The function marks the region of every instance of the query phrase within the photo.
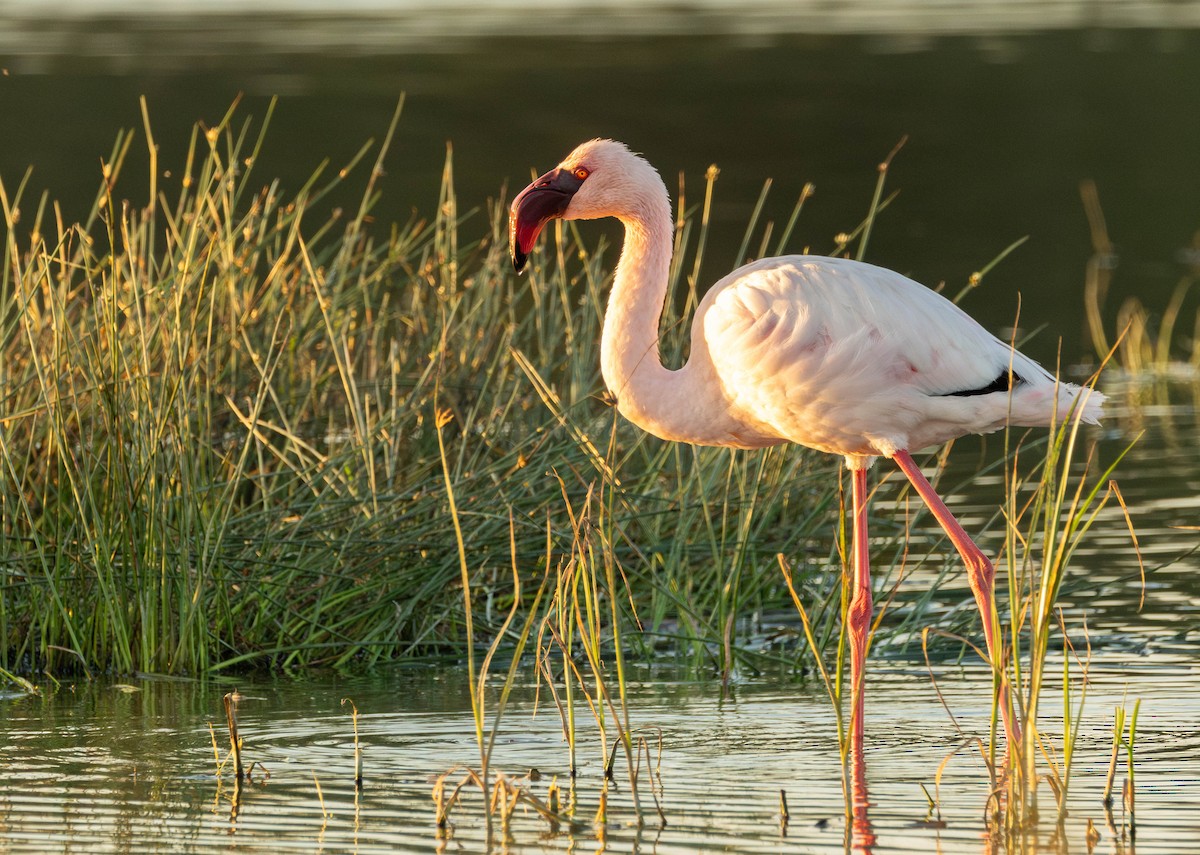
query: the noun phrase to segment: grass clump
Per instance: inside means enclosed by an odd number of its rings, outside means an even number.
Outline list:
[[[598,396],[599,307],[607,277],[603,254],[566,239],[561,257],[518,281],[507,266],[503,204],[459,214],[449,151],[434,216],[383,228],[370,220],[398,112],[380,147],[367,146],[337,170],[325,163],[297,190],[257,176],[269,147],[267,124],[241,119],[233,107],[214,127],[195,127],[181,164],[161,164],[147,114],[141,134],[123,133],[104,163],[101,185],[87,218],[73,224],[25,179],[0,184],[5,229],[0,307],[0,668],[9,673],[85,671],[196,673],[236,667],[364,666],[402,656],[461,655],[470,645],[462,598],[468,580],[478,638],[495,637],[508,619],[510,559],[515,553],[530,594],[546,572],[546,536],[558,553],[568,552],[575,536],[569,508],[603,484],[611,559],[631,597],[609,619],[626,622],[631,649],[660,647],[727,674],[736,662],[755,664],[735,615],[759,614],[787,596],[771,566],[777,551],[799,557],[806,583],[821,588],[827,549],[806,547],[811,532],[828,530],[829,478],[795,450],[757,455],[667,446],[621,424],[603,456],[592,441],[613,426],[613,412]],[[123,199],[119,188],[130,150],[141,143],[150,155],[150,197],[142,203]],[[358,207],[331,210],[330,194],[347,195],[362,171]],[[463,542],[458,546],[449,520],[452,488]]]
[[[1022,745],[1009,747],[1007,777],[1009,810],[1006,820],[1009,831],[1025,826],[1037,813],[1037,757],[1046,758],[1060,822],[1065,818],[1073,755],[1086,692],[1089,657],[1080,657],[1070,638],[1058,599],[1073,554],[1111,498],[1121,501],[1119,489],[1111,477],[1128,447],[1097,475],[1093,475],[1091,454],[1081,465],[1076,461],[1080,424],[1074,416],[1052,428],[1049,444],[1029,475],[1020,472],[1020,449],[1015,450],[1008,470],[1004,514],[1007,522],[1004,567],[1011,599],[1008,630],[1013,653],[1006,667],[1012,685],[1018,687],[1017,702],[1022,728]],[[1062,672],[1063,734],[1057,751],[1039,728],[1039,709],[1055,636],[1059,636],[1063,645]],[[1079,661],[1079,699],[1074,701],[1071,660]]]

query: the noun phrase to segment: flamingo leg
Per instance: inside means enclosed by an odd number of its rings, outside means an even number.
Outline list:
[[[994,566],[970,537],[950,511],[907,451],[901,450],[894,453],[893,458],[917,491],[956,548],[966,565],[969,583],[981,614],[986,645],[993,670],[993,676],[1000,686],[999,700],[1010,753],[1020,742],[1020,726],[1012,715],[1008,684],[1003,673],[1003,660],[999,637],[999,621],[994,605]]]
[[[847,844],[856,851],[871,853],[874,842],[874,835],[868,815],[869,802],[863,747],[864,721],[864,685],[865,661],[868,650],[873,609],[867,527],[867,469],[852,468],[853,529],[853,590],[847,611],[847,621],[851,666],[851,692],[852,710],[849,753],[850,777],[849,806],[851,810]]]
[[[862,757],[864,722],[864,671],[873,609],[867,529],[867,469],[855,467],[852,471],[853,523],[853,563],[854,589],[848,608],[847,621],[850,645],[852,714],[851,725],[851,751]]]

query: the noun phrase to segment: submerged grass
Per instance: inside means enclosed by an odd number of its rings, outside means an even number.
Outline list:
[[[783,604],[788,593],[772,564],[778,551],[794,557],[803,583],[826,602],[835,590],[826,535],[834,505],[826,469],[795,450],[751,454],[665,445],[615,421],[598,379],[599,309],[609,273],[605,247],[587,248],[566,232],[560,254],[518,281],[507,267],[503,203],[459,213],[449,150],[435,214],[383,229],[370,220],[397,114],[372,158],[370,143],[340,168],[324,164],[298,189],[258,178],[256,168],[270,148],[267,125],[241,119],[233,107],[214,127],[196,127],[179,164],[158,153],[144,105],[144,129],[116,140],[89,216],[74,224],[26,179],[0,188],[5,230],[0,299],[0,670],[15,675],[43,671],[197,673],[239,667],[365,666],[402,656],[460,655],[503,631],[512,593],[505,569],[515,554],[526,594],[537,588],[550,553],[568,554],[576,535],[570,513],[593,489],[605,504],[605,585],[627,588],[628,605],[604,617],[621,628],[620,647],[675,655],[727,676],[737,667],[799,667],[793,654],[748,649],[740,619]],[[150,152],[150,199],[125,200],[119,190],[130,150],[141,143]],[[698,225],[681,206],[679,277]],[[331,209],[330,194],[345,196],[361,171],[358,207]],[[837,615],[823,610],[823,635]]]

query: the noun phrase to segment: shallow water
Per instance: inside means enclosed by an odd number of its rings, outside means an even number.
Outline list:
[[[987,773],[972,740],[986,737],[991,705],[988,673],[934,659],[946,712],[915,644],[885,633],[872,652],[868,681],[866,773],[870,797],[869,820],[847,838],[834,714],[819,686],[776,679],[737,679],[726,697],[718,684],[642,669],[630,687],[631,721],[655,754],[662,733],[661,768],[653,781],[643,776],[644,828],[634,826],[624,761],[619,758],[606,827],[594,825],[603,767],[600,737],[585,709],[580,709],[577,828],[554,830],[525,807],[518,810],[505,852],[817,852],[854,851],[1200,853],[1200,676],[1195,512],[1200,476],[1194,451],[1200,430],[1189,384],[1161,391],[1148,407],[1125,403],[1145,390],[1112,383],[1113,412],[1103,428],[1088,430],[1099,460],[1110,461],[1136,434],[1144,433],[1116,474],[1136,526],[1147,569],[1145,592],[1119,509],[1113,504],[1077,553],[1062,598],[1064,622],[1080,654],[1091,644],[1090,679],[1071,780],[1070,814],[1059,836],[1050,818],[1029,838],[1007,848],[986,838]],[[432,796],[437,775],[479,764],[465,673],[461,667],[401,669],[357,678],[318,674],[302,680],[181,681],[152,679],[71,684],[36,695],[0,693],[0,851],[76,851],[481,852],[486,846],[480,798],[471,791],[454,811],[449,835],[439,835]],[[568,754],[551,698],[522,683],[500,728],[492,767],[514,777],[541,770],[531,792],[544,799],[549,780],[568,781]],[[993,514],[1003,490],[999,475],[968,476],[996,447],[996,437],[956,446],[943,480],[952,506],[990,552],[998,546]],[[1115,706],[1142,700],[1136,743],[1137,847],[1119,810],[1110,831],[1101,804]],[[227,744],[220,698],[238,687],[246,762],[257,764],[240,790],[214,776],[213,726],[222,756]],[[969,637],[978,637],[978,623],[961,573],[953,574],[930,612],[929,621],[963,610]],[[1051,663],[1041,719],[1049,751],[1060,751],[1060,663]],[[359,708],[367,785],[357,797],[353,786],[352,731],[346,696]],[[941,562],[913,566],[893,606],[919,596]],[[942,548],[927,521],[913,525],[912,556]],[[877,509],[880,521],[903,514],[885,486]],[[779,790],[785,791],[792,816],[784,834],[779,821]],[[650,793],[658,783],[666,827],[659,824]],[[759,620],[764,631],[778,622],[795,627],[794,614]],[[1086,845],[1088,819],[1102,834],[1093,850]],[[939,796],[939,811],[932,816],[922,786]],[[1053,814],[1049,785],[1042,792],[1042,812]]]
[[[656,778],[643,777],[641,797],[648,823],[639,830],[633,820],[624,760],[619,758],[606,827],[593,824],[604,766],[597,725],[580,707],[576,829],[553,830],[531,810],[518,809],[505,852],[830,852],[846,850],[922,852],[1087,851],[1087,820],[1102,833],[1094,852],[1200,853],[1200,663],[1196,657],[1197,569],[1195,520],[1197,415],[1186,386],[1169,390],[1152,406],[1133,410],[1123,403],[1138,388],[1116,384],[1112,415],[1104,428],[1090,431],[1099,460],[1109,460],[1140,431],[1145,433],[1117,472],[1148,567],[1144,606],[1137,564],[1115,504],[1076,555],[1063,594],[1064,622],[1080,654],[1091,644],[1090,678],[1070,787],[1070,815],[1057,839],[1052,821],[1008,850],[986,838],[987,772],[973,740],[987,737],[991,685],[986,671],[935,660],[936,691],[917,644],[884,634],[872,652],[868,681],[866,773],[870,797],[869,820],[847,838],[834,715],[818,683],[742,677],[724,697],[719,684],[642,668],[629,688],[632,724],[662,761]],[[438,835],[432,794],[437,776],[452,769],[451,786],[478,760],[465,671],[460,667],[402,669],[355,678],[319,674],[302,680],[183,681],[150,679],[72,684],[38,695],[0,694],[0,849],[7,851],[195,851],[480,852],[486,847],[481,801],[472,790],[454,811],[449,835]],[[568,783],[569,759],[552,699],[521,683],[499,731],[492,767],[514,777],[540,770],[531,792],[543,799],[550,779]],[[1119,810],[1110,831],[1101,804],[1115,706],[1142,700],[1136,747],[1137,839],[1134,848]],[[996,475],[966,479],[979,460],[996,450],[991,446],[958,445],[944,479],[952,506],[972,531],[985,530],[1003,488]],[[223,756],[227,745],[221,698],[237,686],[250,781],[236,791],[228,774],[218,782],[211,724]],[[978,637],[977,622],[960,572],[946,582],[928,620],[964,609],[968,636]],[[1060,751],[1060,663],[1051,663],[1041,719],[1049,751]],[[357,798],[353,784],[352,730],[347,697],[359,708],[367,784]],[[920,595],[940,561],[912,567],[893,606]],[[927,522],[913,525],[913,557],[941,548]],[[878,510],[881,521],[901,512],[884,488]],[[779,822],[779,790],[785,791],[792,815],[785,834]],[[762,629],[795,622],[794,614],[759,620]],[[666,827],[654,812],[650,790],[659,790]],[[932,815],[922,787],[939,794],[939,812]],[[1042,792],[1042,812],[1053,814],[1049,785]],[[983,534],[984,549],[996,549],[996,535]]]
[[[222,729],[221,698],[228,684],[140,680],[127,685],[81,684],[43,696],[6,697],[0,706],[5,772],[0,789],[0,832],[7,852],[196,850],[229,849],[245,851],[476,852],[485,848],[480,799],[472,794],[454,810],[450,836],[438,837],[431,794],[435,776],[459,764],[479,765],[463,671],[407,670],[367,679],[240,684],[245,760],[258,764],[234,805],[232,780],[216,781],[209,725]],[[578,830],[553,832],[532,811],[518,809],[507,852],[806,852],[841,851],[846,846],[834,721],[827,701],[810,687],[749,682],[722,699],[718,686],[655,678],[631,684],[633,723],[655,747],[661,730],[661,804],[668,824],[660,826],[643,777],[641,798],[648,814],[646,827],[634,828],[623,761],[619,760],[606,833],[593,824],[603,767],[596,727],[586,715],[579,728]],[[982,821],[987,775],[977,753],[966,747],[946,764],[940,783],[940,823],[930,821],[922,784],[933,793],[939,764],[969,737],[986,735],[989,701],[986,673],[939,669],[937,682],[963,736],[943,709],[924,668],[881,666],[870,675],[866,764],[870,791],[869,828],[859,828],[854,844],[874,851],[989,852]],[[1134,851],[1106,829],[1101,797],[1109,750],[1112,707],[1126,698],[1142,698],[1137,744],[1137,853],[1200,853],[1200,739],[1194,726],[1200,686],[1192,659],[1160,654],[1149,657],[1102,656],[1095,660],[1071,786],[1071,808],[1062,849],[1049,844],[1053,823],[1039,830],[1040,851],[1084,851],[1088,818],[1101,830],[1100,852]],[[543,798],[550,778],[567,783],[568,756],[556,714],[546,702],[535,711],[532,686],[521,686],[515,694],[496,745],[494,767],[514,776],[541,770],[533,791]],[[348,695],[360,709],[366,786],[354,796],[351,717],[339,701]],[[779,790],[785,790],[792,815],[785,834],[779,823]],[[1053,699],[1048,699],[1046,731],[1054,738]]]

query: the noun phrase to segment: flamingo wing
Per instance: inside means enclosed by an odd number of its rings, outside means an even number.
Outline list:
[[[1042,390],[1041,398],[1055,398],[1055,380],[1039,366],[987,332],[966,313],[940,295],[892,271],[844,259],[794,256],[762,260],[732,273],[711,290],[697,313],[709,357],[732,409],[769,426],[787,439],[822,450],[852,456],[866,456],[935,444],[966,433],[996,430],[1011,415],[1009,393],[1011,367],[1014,399],[1028,388]],[[1044,402],[1033,423],[1050,423],[1054,408]]]

